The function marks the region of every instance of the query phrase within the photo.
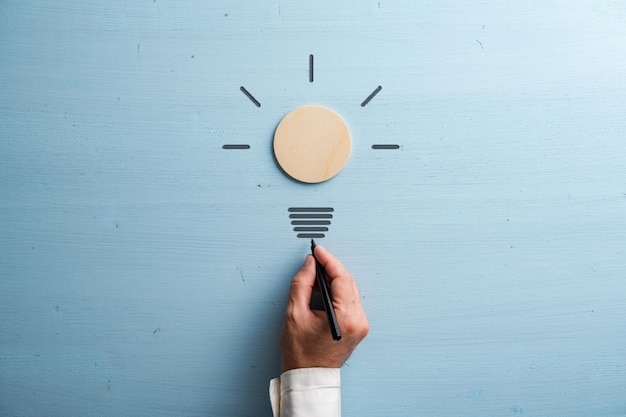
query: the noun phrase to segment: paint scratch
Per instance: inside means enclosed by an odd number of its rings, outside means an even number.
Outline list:
[[[481,49],[485,50],[484,49],[482,42],[478,40],[475,41],[480,45]]]
[[[241,268],[237,267],[238,272],[239,271],[242,282],[245,288],[246,284],[245,277]]]

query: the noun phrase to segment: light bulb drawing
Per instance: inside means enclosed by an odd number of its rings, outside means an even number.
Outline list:
[[[274,134],[273,143],[274,156],[279,169],[286,175],[296,181],[307,184],[318,184],[330,180],[341,172],[348,162],[352,147],[352,138],[347,124],[338,113],[321,105],[307,104],[296,108],[286,114],[278,124]],[[288,212],[291,225],[298,238],[324,238],[329,229],[334,212],[333,207],[289,207]],[[262,102],[246,86],[240,86],[239,90],[257,108],[262,108]],[[379,85],[360,103],[360,107],[366,107],[382,90],[383,86]],[[223,150],[251,150],[250,144],[232,143],[222,145]],[[396,150],[401,148],[399,144],[372,144],[371,150]],[[314,54],[308,56],[308,81],[314,83]]]

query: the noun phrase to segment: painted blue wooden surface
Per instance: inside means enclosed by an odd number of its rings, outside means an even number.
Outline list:
[[[305,256],[308,243],[290,230],[288,206],[329,206],[335,209],[332,225],[323,243],[337,254],[358,279],[372,331],[343,369],[343,408],[345,416],[508,416],[626,416],[626,3],[619,1],[342,1],[67,1],[3,0],[0,9],[0,416],[270,416],[266,381],[279,373],[278,337],[289,280]],[[303,104],[323,104],[340,113],[350,126],[354,139],[352,157],[340,175],[325,184],[303,185],[284,177],[273,160],[270,138],[284,114]],[[365,108],[359,105],[378,84],[383,89]],[[244,85],[262,104],[257,108],[238,89]],[[371,150],[371,144],[400,144],[399,150]],[[315,56],[315,80],[309,83],[308,55]],[[222,150],[222,144],[250,144],[250,150]]]

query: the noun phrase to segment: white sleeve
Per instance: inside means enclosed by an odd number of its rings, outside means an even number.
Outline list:
[[[340,368],[302,368],[284,372],[281,376],[270,381],[270,399],[274,417],[341,417],[340,388]]]

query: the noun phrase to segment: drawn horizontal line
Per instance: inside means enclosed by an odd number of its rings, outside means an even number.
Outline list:
[[[318,225],[330,225],[332,221],[326,220],[293,220],[295,221],[291,221],[291,224],[295,226],[295,225],[302,226],[311,225],[309,226]]]
[[[301,233],[297,235],[297,238],[308,238],[306,239],[315,238],[323,238],[326,236],[322,233]]]
[[[399,149],[400,147],[399,145],[395,144],[374,144],[373,146],[372,144],[372,149],[378,150],[385,149]]]
[[[292,229],[297,232],[327,232],[329,229],[326,227],[296,227]]]
[[[289,207],[288,210],[290,219],[298,219],[290,221],[293,226],[295,226],[292,231],[297,232],[297,238],[324,238],[325,234],[320,232],[328,232],[333,216],[334,208],[330,207]]]
[[[257,107],[261,107],[261,105],[259,101],[249,92],[248,91],[245,87],[241,86],[240,89]]]
[[[382,86],[378,86],[361,104],[361,107],[365,107],[382,89]]]
[[[333,214],[291,214],[290,213],[289,218],[296,219],[329,219],[333,218]]]
[[[329,207],[291,207],[287,210],[290,212],[333,212],[334,210],[333,208]]]
[[[244,144],[226,144],[222,146],[222,149],[229,150],[239,150],[250,149],[250,145]]]

